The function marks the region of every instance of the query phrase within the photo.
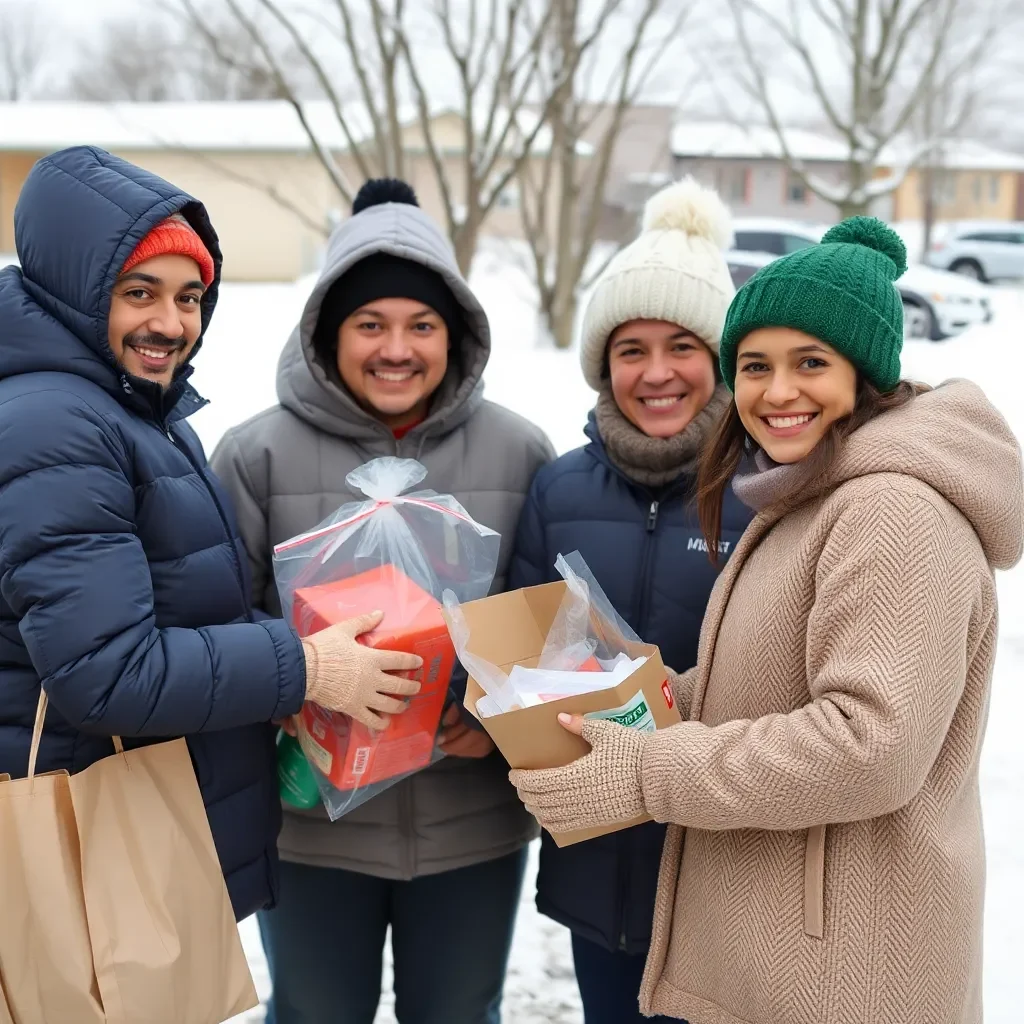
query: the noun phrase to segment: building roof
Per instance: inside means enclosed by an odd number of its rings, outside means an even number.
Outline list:
[[[214,151],[308,152],[310,141],[292,105],[285,101],[220,102],[216,101],[119,103],[21,101],[0,103],[0,151],[47,152],[75,145],[94,145],[113,150],[179,149]],[[347,140],[329,102],[314,101],[303,104],[304,113],[322,145],[337,152],[347,148]],[[368,140],[372,130],[365,108],[355,103],[344,111],[356,144]],[[550,131],[544,126],[536,136],[535,151],[545,151],[550,144]],[[523,110],[518,116],[521,133],[533,129],[535,115]],[[419,118],[411,106],[399,112],[401,123],[412,126]],[[437,108],[434,117],[453,112],[447,108]]]
[[[697,121],[693,122],[677,122],[672,131],[671,148],[676,157],[732,159],[781,159],[782,149],[778,135],[771,127],[754,125],[745,126],[723,121]],[[791,128],[785,131],[787,149],[794,158],[804,161],[834,162],[847,160],[848,148],[839,140],[804,129]]]
[[[935,163],[937,167],[955,170],[999,171],[1015,171],[1024,172],[1024,155],[997,149],[979,141],[966,139],[957,139],[944,144],[935,153]],[[900,146],[891,147],[898,156],[900,152]]]
[[[772,128],[759,125],[744,125],[723,121],[699,121],[695,122],[677,122],[673,129],[670,145],[675,157],[730,159],[781,159],[782,149],[778,136]],[[958,170],[1024,171],[1024,155],[999,150],[975,140],[957,139],[944,144],[937,162],[940,166]],[[787,148],[791,156],[803,162],[845,162],[849,155],[847,144],[842,140],[805,129],[785,129]],[[881,166],[901,166],[920,152],[920,144],[900,140],[885,148],[879,161]]]

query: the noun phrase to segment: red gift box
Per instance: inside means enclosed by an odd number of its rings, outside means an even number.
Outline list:
[[[419,680],[422,686],[405,711],[392,717],[384,731],[372,730],[346,716],[306,702],[301,713],[300,741],[308,758],[337,789],[346,790],[390,779],[429,766],[456,656],[438,601],[393,565],[385,565],[336,582],[295,590],[293,619],[300,636],[308,636],[331,625],[379,609],[385,614],[378,628],[358,638],[365,646],[417,654],[424,660],[420,670],[399,674]]]

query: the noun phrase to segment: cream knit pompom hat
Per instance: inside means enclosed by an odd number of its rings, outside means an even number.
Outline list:
[[[584,315],[580,354],[585,380],[595,390],[601,390],[607,343],[612,332],[622,324],[635,319],[659,320],[677,324],[697,335],[717,357],[724,320],[735,291],[724,254],[732,235],[729,213],[716,192],[687,177],[652,196],[645,205],[641,235],[614,257],[595,287]]]

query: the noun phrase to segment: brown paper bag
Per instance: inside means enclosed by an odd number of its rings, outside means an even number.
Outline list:
[[[13,1018],[7,1002],[4,983],[2,974],[0,974],[0,1024],[14,1024]],[[0,774],[0,784],[9,780],[9,775],[4,775]]]
[[[26,779],[0,781],[0,907],[4,907],[0,939],[0,1005],[1,1024],[217,1024],[258,1005],[186,744],[182,739],[126,751],[115,737],[115,753],[73,776],[63,772],[34,775],[47,701],[41,692]]]

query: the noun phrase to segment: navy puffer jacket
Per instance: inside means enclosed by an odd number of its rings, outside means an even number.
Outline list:
[[[650,489],[633,482],[610,462],[592,414],[585,432],[591,441],[538,471],[520,521],[509,579],[510,589],[546,583],[559,578],[553,567],[558,554],[578,550],[616,610],[644,641],[658,645],[665,663],[680,673],[695,664],[701,623],[718,570],[710,563],[692,499],[694,480],[684,476],[662,489]],[[652,822],[561,849],[543,832],[537,899],[538,909],[576,933],[611,950],[645,954],[650,942],[655,893],[665,826]],[[725,495],[721,546],[723,564],[752,517],[729,489]]]
[[[271,720],[299,711],[306,685],[300,642],[281,620],[251,621],[246,562],[227,499],[206,467],[202,448],[184,418],[205,404],[188,384],[189,366],[168,390],[121,373],[106,341],[111,289],[127,257],[152,226],[180,210],[201,236],[220,270],[218,240],[200,203],[160,179],[97,149],[76,147],[40,160],[27,179],[14,218],[21,267],[0,271],[0,773],[24,776],[41,682],[50,698],[38,769],[77,772],[112,752],[111,735],[126,737],[126,746],[186,736],[235,911],[240,918],[271,902],[276,891],[276,839],[280,821]],[[217,300],[216,281],[202,299],[204,332]]]

